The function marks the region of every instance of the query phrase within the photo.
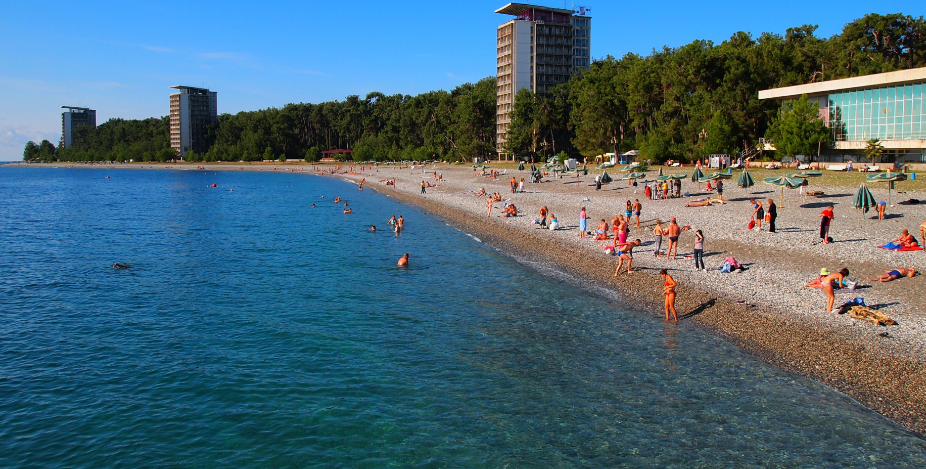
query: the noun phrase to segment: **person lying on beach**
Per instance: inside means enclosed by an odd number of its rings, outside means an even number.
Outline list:
[[[503,209],[502,213],[503,213],[505,217],[516,216],[517,216],[519,212],[514,204],[509,205]]]
[[[481,189],[475,193],[474,194],[475,197],[482,197],[486,195],[485,189],[483,188]]]
[[[619,275],[620,269],[624,261],[627,260],[627,266],[626,273],[634,273],[631,267],[633,258],[632,254],[633,248],[640,245],[642,240],[638,239],[631,242],[620,243],[617,248],[619,249],[620,253],[618,265],[614,275],[616,277]]]
[[[873,279],[869,277],[865,277],[868,281],[872,281],[876,280],[880,282],[887,282],[898,279],[904,277],[908,277],[912,278],[916,275],[916,271],[912,266],[907,268],[897,268],[893,270],[887,271],[883,274]]]
[[[706,198],[699,199],[695,199],[685,204],[686,207],[695,207],[710,206],[714,204],[723,204],[726,202],[722,199]]]
[[[398,260],[397,265],[399,267],[407,267],[409,262],[409,255],[410,254],[406,253]]]
[[[730,255],[726,257],[724,261],[724,265],[721,267],[720,272],[725,273],[730,273],[737,270],[741,272],[745,270],[745,269],[735,258],[731,252]]]

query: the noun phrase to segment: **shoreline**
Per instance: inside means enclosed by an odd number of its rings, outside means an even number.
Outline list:
[[[609,220],[628,196],[621,187],[598,193],[576,182],[575,187],[555,182],[525,185],[526,194],[509,194],[505,176],[495,182],[472,173],[472,167],[439,165],[436,170],[447,178],[423,195],[419,193],[420,181],[433,177],[418,170],[376,167],[362,174],[331,174],[313,171],[313,166],[331,169],[332,165],[280,164],[280,172],[332,176],[357,182],[363,177],[369,178],[365,187],[418,207],[512,257],[551,266],[590,286],[604,288],[627,300],[627,307],[650,313],[657,320],[663,320],[662,301],[658,268],[668,268],[679,284],[677,305],[681,325],[690,321],[768,363],[825,384],[920,435],[926,434],[926,315],[923,310],[923,276],[870,287],[854,294],[879,303],[900,326],[882,327],[819,311],[823,293],[795,285],[793,294],[786,285],[810,275],[822,265],[847,264],[856,279],[865,277],[854,273],[887,269],[882,252],[853,258],[812,246],[792,244],[781,247],[763,237],[741,238],[738,232],[724,238],[722,226],[738,224],[724,217],[738,201],[719,207],[700,208],[686,214],[677,202],[643,200],[645,212],[658,204],[667,214],[663,221],[678,213],[681,225],[710,213],[707,219],[691,225],[704,229],[709,241],[705,251],[707,264],[716,264],[716,257],[707,257],[708,251],[732,252],[750,269],[743,273],[725,274],[693,271],[690,260],[663,261],[652,259],[647,230],[652,224],[641,217],[642,231],[634,229],[628,239],[641,238],[645,242],[634,258],[635,274],[612,277],[618,259],[601,254],[596,242],[579,240],[572,223],[580,205],[590,206],[590,226],[607,211]],[[485,187],[487,192],[500,192],[528,215],[512,218],[486,217],[484,199],[463,194],[465,188]],[[536,229],[529,222],[540,203],[551,206],[553,213],[569,213],[563,233]],[[195,165],[153,165],[143,168],[133,165],[74,165],[87,168],[196,170]],[[207,171],[249,170],[262,171],[272,163],[252,165],[203,165]],[[679,240],[679,252],[688,254],[691,234]],[[858,239],[840,248],[850,253],[860,249]],[[373,181],[395,177],[397,188]],[[24,167],[72,167],[69,163],[54,165],[20,165]],[[910,261],[920,269],[924,258],[921,251],[918,258]],[[809,216],[812,220],[819,209],[813,208]],[[837,307],[846,295],[837,295]],[[733,199],[735,188],[727,193]],[[804,236],[797,232],[786,236]]]

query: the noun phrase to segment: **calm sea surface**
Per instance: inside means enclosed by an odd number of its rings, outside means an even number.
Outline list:
[[[772,368],[692,326],[664,324],[657,313],[624,310],[615,299],[593,295],[530,269],[420,211],[341,181],[302,174],[223,172],[0,168],[0,467],[144,467],[148,466],[241,467],[768,467],[926,467],[926,442],[827,387]],[[405,233],[368,232],[370,223],[383,228],[391,215],[405,215]],[[355,211],[347,216],[331,200],[340,194]],[[411,268],[399,269],[394,265],[403,252],[411,253]],[[113,262],[132,264],[128,270],[111,269]]]

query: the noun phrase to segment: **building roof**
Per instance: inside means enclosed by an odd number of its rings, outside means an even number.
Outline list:
[[[525,12],[532,10],[536,10],[549,11],[569,15],[574,14],[573,10],[561,9],[521,3],[510,3],[494,11],[497,13],[517,16]]]
[[[66,109],[72,110],[89,111],[93,111],[93,109],[81,107],[67,106],[61,106],[61,108]]]
[[[209,92],[211,90],[204,88],[197,87],[178,85],[174,85],[176,86],[169,86],[171,87],[169,88],[183,90],[181,89],[194,90],[205,91]]]
[[[777,99],[796,98],[802,95],[812,96],[826,94],[837,91],[848,91],[856,89],[880,87],[885,86],[893,86],[910,83],[926,81],[926,67],[841,79],[765,90],[759,91],[759,99]]]

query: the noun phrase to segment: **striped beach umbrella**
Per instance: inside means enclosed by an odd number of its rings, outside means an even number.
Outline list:
[[[751,176],[745,168],[737,181],[738,186],[748,190],[748,188],[754,186],[755,182]]]
[[[869,189],[863,184],[861,184],[853,199],[852,206],[862,211],[863,217],[864,219],[864,214],[871,208],[877,206],[877,201]]]

